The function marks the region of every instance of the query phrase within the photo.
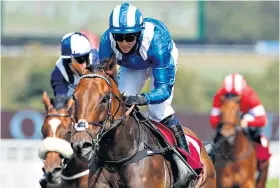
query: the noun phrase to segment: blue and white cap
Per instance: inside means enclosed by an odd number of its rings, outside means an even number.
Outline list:
[[[90,42],[86,36],[81,33],[77,32],[71,32],[73,33],[68,33],[65,35],[63,37],[61,41],[61,57],[64,58],[78,57],[86,55],[90,53],[91,53],[91,46]]]
[[[127,3],[123,3],[115,7],[113,11],[111,13],[109,21],[109,25],[111,33],[125,34],[138,32],[144,29],[143,18],[143,16],[140,10],[132,5]]]

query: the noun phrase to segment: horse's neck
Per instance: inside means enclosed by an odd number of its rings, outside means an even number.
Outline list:
[[[102,140],[100,143],[100,148],[98,153],[100,158],[104,160],[116,160],[127,157],[131,156],[137,152],[139,141],[139,137],[140,135],[138,122],[131,116],[129,116],[126,120],[106,134],[106,135]]]
[[[231,153],[232,154],[236,152],[236,150],[238,150],[237,146],[240,141],[240,139],[243,139],[241,134],[243,133],[239,132],[236,132],[236,133],[233,138],[233,136],[232,136],[226,139],[227,141],[228,142],[224,142],[222,145],[223,150],[227,153]]]
[[[245,152],[247,152],[248,148],[249,148],[248,146],[250,145],[250,141],[248,137],[247,137],[243,131],[239,131],[236,136],[235,141],[234,148],[234,152],[236,155],[241,154]]]

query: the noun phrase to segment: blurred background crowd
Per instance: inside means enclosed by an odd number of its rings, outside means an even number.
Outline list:
[[[257,92],[268,114],[268,123],[263,133],[275,143],[279,141],[279,7],[279,1],[240,1],[236,2],[192,1],[168,1],[164,2],[154,1],[149,2],[141,1],[129,2],[139,8],[145,17],[154,17],[164,22],[168,28],[179,50],[179,65],[177,74],[173,104],[183,125],[190,127],[203,139],[210,139],[213,133],[209,124],[209,115],[214,94],[227,74],[235,72],[244,75],[248,82]],[[1,170],[1,184],[5,187],[17,187],[17,181],[13,181],[13,174],[25,172],[21,177],[25,187],[38,187],[38,179],[41,175],[41,162],[37,156],[38,144],[41,138],[41,128],[44,117],[44,109],[41,101],[42,91],[46,90],[52,96],[50,84],[50,74],[60,53],[60,40],[65,33],[76,31],[89,32],[98,43],[101,36],[108,27],[108,21],[110,13],[114,7],[123,2],[119,1],[71,1],[63,1],[59,2],[49,1],[1,1],[1,133],[1,161],[2,169],[9,169],[9,172]],[[270,172],[270,187],[277,186],[279,172],[271,167]],[[276,153],[273,157],[280,155]]]

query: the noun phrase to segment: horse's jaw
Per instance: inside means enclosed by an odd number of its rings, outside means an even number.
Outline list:
[[[59,171],[51,175],[51,178],[50,176],[48,177],[47,175],[47,182],[48,186],[52,188],[59,187],[61,186],[61,181],[62,181],[61,177],[62,171],[63,170]]]
[[[61,180],[57,183],[47,182],[47,184],[48,188],[60,188],[61,186]]]

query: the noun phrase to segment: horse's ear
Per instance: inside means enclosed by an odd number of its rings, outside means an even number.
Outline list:
[[[50,107],[53,106],[49,97],[50,96],[48,96],[46,91],[44,91],[42,95],[42,101],[44,105],[46,110]]]
[[[114,53],[112,53],[111,57],[107,60],[105,60],[104,65],[104,69],[107,74],[113,78],[115,78],[115,76],[117,73],[117,62],[116,57]]]
[[[68,112],[69,112],[71,115],[74,109],[74,107],[75,101],[72,99],[74,98],[70,98],[67,103],[67,107],[66,107]]]
[[[90,72],[88,69],[84,68],[77,62],[75,58],[71,58],[72,64],[73,69],[80,75],[82,75],[86,74]]]

